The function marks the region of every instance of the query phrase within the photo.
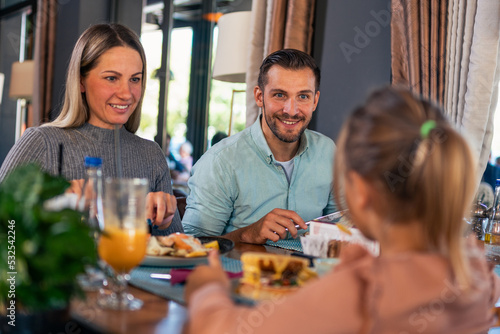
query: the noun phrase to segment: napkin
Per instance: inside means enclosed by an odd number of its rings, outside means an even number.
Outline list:
[[[171,285],[179,284],[185,282],[189,274],[191,273],[192,269],[171,269],[170,273],[171,277],[170,281]],[[241,278],[243,276],[243,272],[234,273],[232,272],[227,272],[226,270],[226,275],[227,275],[229,279]]]

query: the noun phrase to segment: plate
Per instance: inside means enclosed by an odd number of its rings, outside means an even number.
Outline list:
[[[143,266],[150,266],[173,267],[190,267],[202,264],[208,264],[207,256],[187,258],[182,257],[162,256],[146,255],[140,265]],[[198,239],[204,244],[212,241],[217,240],[219,244],[219,253],[223,254],[231,250],[234,246],[233,241],[220,237],[199,237]]]

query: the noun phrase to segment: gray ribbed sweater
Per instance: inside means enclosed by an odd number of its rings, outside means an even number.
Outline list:
[[[54,175],[58,174],[59,166],[59,144],[63,143],[62,166],[62,174],[67,180],[85,179],[84,157],[89,156],[100,157],[103,161],[103,177],[116,177],[114,146],[114,131],[97,127],[87,123],[80,127],[72,129],[63,129],[49,126],[29,128],[10,150],[0,169],[0,182],[4,179],[7,173],[18,165],[30,162],[37,162],[45,170]],[[165,156],[159,146],[154,142],[139,137],[131,133],[123,127],[120,130],[120,138],[122,161],[123,177],[128,178],[138,177],[148,179],[151,192],[161,191],[172,194],[171,178]],[[182,231],[181,219],[177,211],[171,226],[165,231],[154,230],[155,234],[166,234]]]

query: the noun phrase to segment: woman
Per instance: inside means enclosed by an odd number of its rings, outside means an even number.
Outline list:
[[[380,245],[380,256],[376,257],[357,245],[347,246],[341,255],[341,263],[332,271],[287,297],[269,300],[251,308],[235,305],[229,296],[229,282],[222,269],[218,258],[210,254],[210,266],[197,267],[187,280],[186,294],[190,315],[189,333],[449,333],[484,333],[496,322],[492,309],[500,294],[500,279],[486,264],[484,254],[472,244],[465,246],[463,217],[469,213],[475,189],[474,166],[472,155],[464,139],[447,123],[438,109],[407,92],[388,88],[374,93],[367,102],[353,113],[344,126],[338,141],[334,175],[336,200],[342,191],[353,222],[366,237],[378,241]]]
[[[140,177],[148,179],[150,191],[147,200],[147,215],[161,231],[154,229],[156,234],[166,234],[182,230],[179,214],[176,209],[176,200],[172,193],[170,174],[164,154],[156,143],[140,138],[134,134],[139,127],[142,103],[146,84],[146,58],[142,45],[134,32],[121,24],[99,24],[88,28],[78,40],[72,53],[67,75],[65,96],[61,113],[54,121],[38,127],[28,129],[10,151],[0,169],[0,181],[4,179],[7,173],[21,163],[36,162],[44,169],[53,174],[60,173],[72,182],[72,187],[77,191],[85,176],[84,161],[85,156],[101,157],[103,161],[103,177],[118,177],[114,151],[114,127],[119,128],[121,154],[122,176],[126,178]]]

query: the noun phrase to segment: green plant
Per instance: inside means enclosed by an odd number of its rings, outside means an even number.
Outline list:
[[[63,209],[59,211],[49,211],[44,208],[44,201],[62,194],[71,185],[64,178],[51,175],[43,171],[34,163],[17,168],[8,175],[0,185],[0,306],[3,313],[15,298],[16,309],[28,312],[33,312],[66,307],[75,292],[82,294],[76,282],[76,276],[84,271],[84,265],[95,263],[96,259],[94,242],[90,234],[89,227],[82,222],[82,213],[71,209]],[[11,283],[11,277],[15,277],[15,288]]]

